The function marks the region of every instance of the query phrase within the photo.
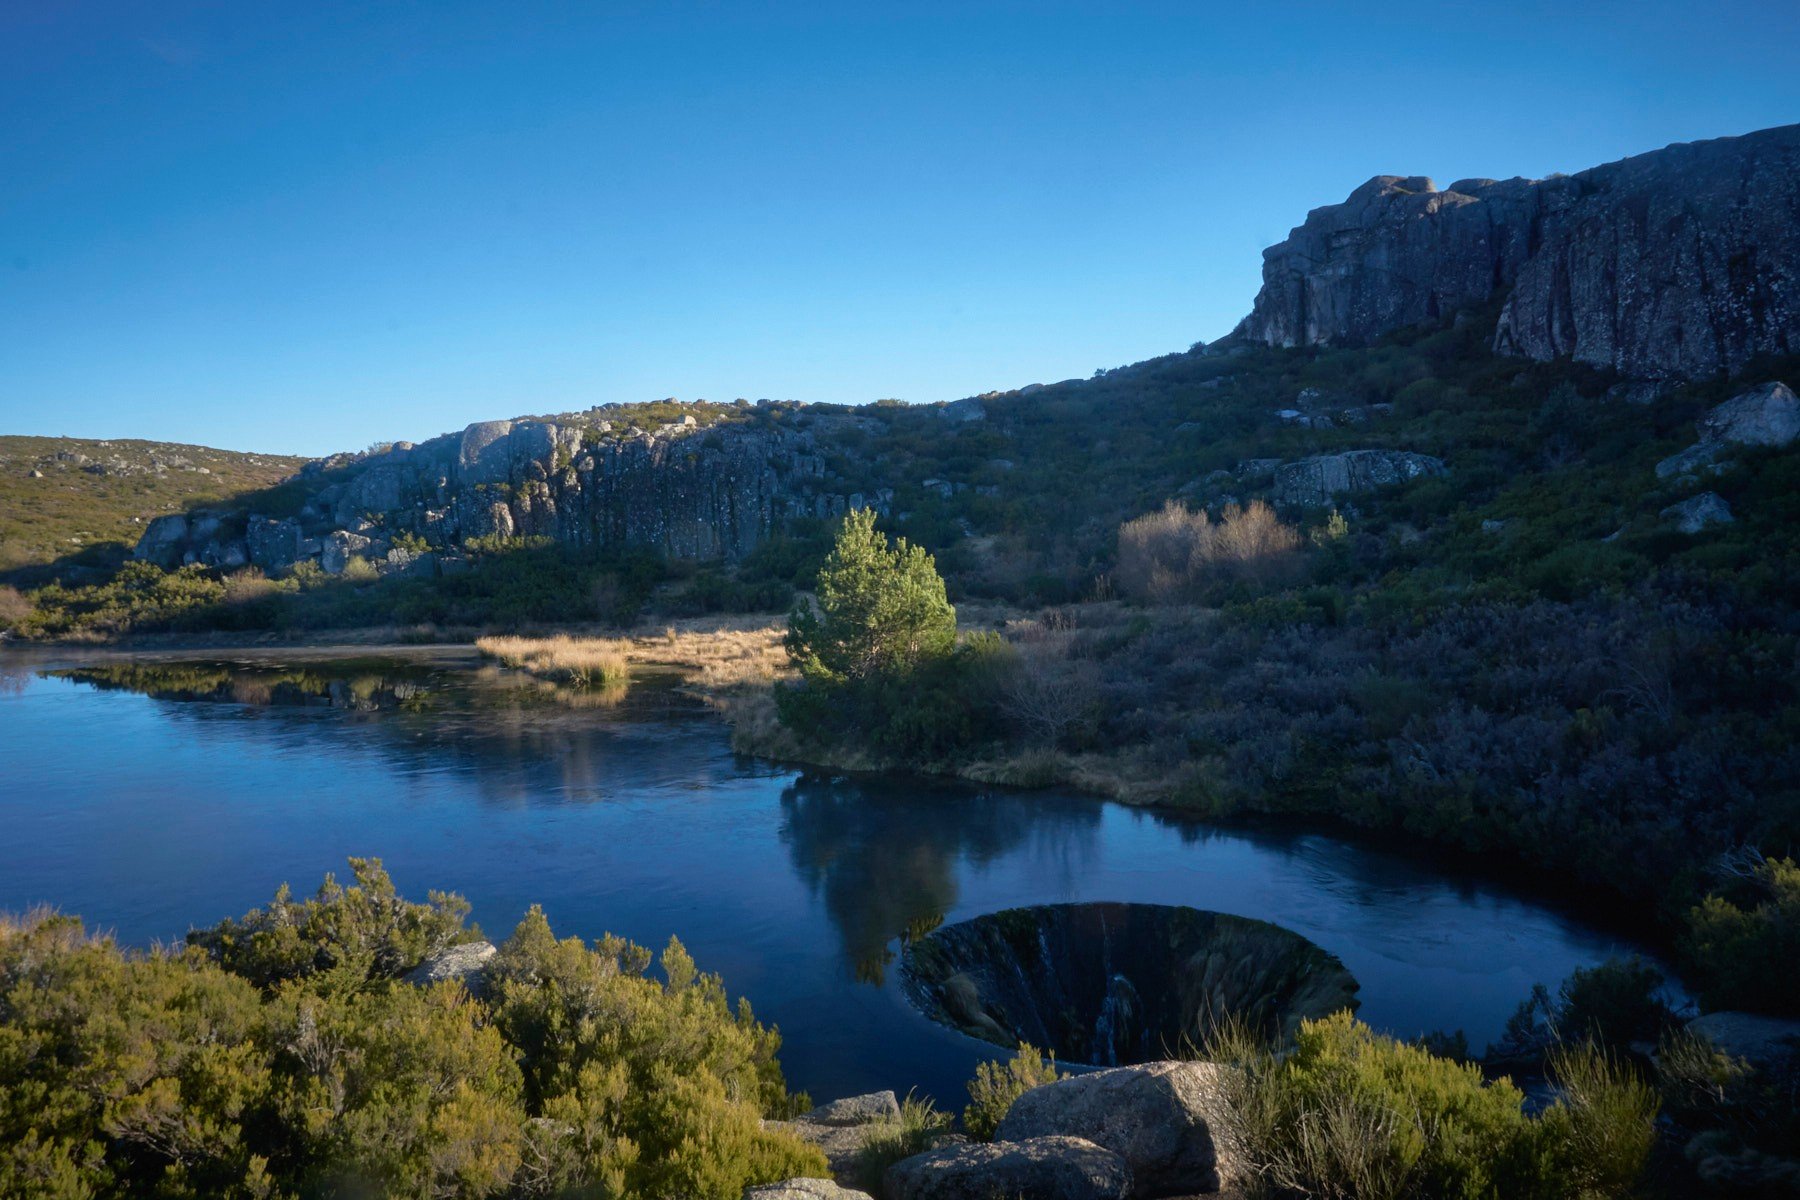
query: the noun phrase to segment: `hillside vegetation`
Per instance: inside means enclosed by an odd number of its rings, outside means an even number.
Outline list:
[[[299,469],[304,459],[288,456],[252,454],[180,444],[126,439],[103,440],[49,437],[0,436],[0,580],[15,583],[42,581],[49,573],[45,568],[62,559],[93,569],[114,569],[153,517],[271,487]]]

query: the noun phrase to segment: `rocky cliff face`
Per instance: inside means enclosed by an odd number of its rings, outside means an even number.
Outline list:
[[[1368,339],[1503,296],[1495,350],[1542,360],[1566,356],[1641,378],[1696,378],[1740,371],[1754,356],[1800,353],[1800,124],[1737,137],[1673,146],[1568,176],[1536,180],[1462,180],[1441,191],[1426,177],[1377,176],[1342,203],[1313,210],[1287,240],[1265,251],[1264,284],[1237,336],[1280,347]]]
[[[482,422],[421,444],[400,443],[375,454],[336,457],[307,464],[299,476],[305,502],[290,516],[259,510],[254,500],[246,513],[202,512],[172,515],[154,521],[136,547],[136,557],[170,567],[186,563],[281,570],[309,560],[335,575],[359,558],[384,572],[437,573],[457,569],[471,541],[536,537],[602,549],[641,549],[684,560],[737,560],[780,524],[796,517],[830,517],[860,505],[885,510],[891,493],[866,495],[833,489],[815,427],[854,418],[797,417],[788,409],[777,418],[722,421],[708,428],[689,423],[615,433],[608,422],[591,419]]]

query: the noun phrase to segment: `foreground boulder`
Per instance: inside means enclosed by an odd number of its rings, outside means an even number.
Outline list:
[[[889,1168],[883,1184],[887,1200],[1011,1200],[1017,1196],[1037,1200],[1120,1200],[1132,1194],[1131,1172],[1122,1157],[1091,1142],[1077,1137],[1042,1137],[1012,1142],[974,1143],[944,1147],[906,1159]]]
[[[864,1095],[848,1097],[817,1106],[798,1119],[804,1123],[829,1126],[857,1126],[879,1121],[900,1120],[900,1109],[896,1094],[889,1090]]]
[[[764,1128],[781,1131],[814,1145],[824,1154],[834,1174],[842,1176],[852,1173],[869,1138],[880,1129],[900,1120],[900,1107],[892,1090],[839,1099],[817,1107],[791,1121],[763,1121]]]
[[[996,1131],[999,1141],[1014,1141],[1060,1135],[1084,1139],[1119,1155],[1131,1169],[1136,1197],[1158,1197],[1215,1191],[1238,1180],[1243,1170],[1229,1111],[1230,1068],[1211,1063],[1167,1061],[1118,1068],[1067,1078],[1026,1092],[1016,1100]]]
[[[1702,442],[1726,441],[1745,445],[1783,447],[1800,438],[1800,398],[1782,382],[1772,382],[1749,390],[1717,406],[1698,422]]]
[[[779,1182],[751,1187],[744,1192],[742,1200],[872,1200],[866,1193],[843,1187],[829,1180],[810,1178],[794,1178]]]

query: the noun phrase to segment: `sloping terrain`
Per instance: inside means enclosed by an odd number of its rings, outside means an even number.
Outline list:
[[[180,444],[125,439],[105,440],[0,435],[0,575],[16,582],[41,578],[47,565],[67,558],[89,567],[114,566],[154,517],[269,487],[297,471],[305,459],[288,456],[251,454]]]

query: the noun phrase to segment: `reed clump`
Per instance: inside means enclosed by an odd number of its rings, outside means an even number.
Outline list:
[[[620,643],[612,639],[578,639],[563,634],[547,638],[531,638],[515,636],[491,636],[478,639],[475,647],[483,656],[540,678],[580,688],[606,688],[627,682],[630,675],[629,661]]]

